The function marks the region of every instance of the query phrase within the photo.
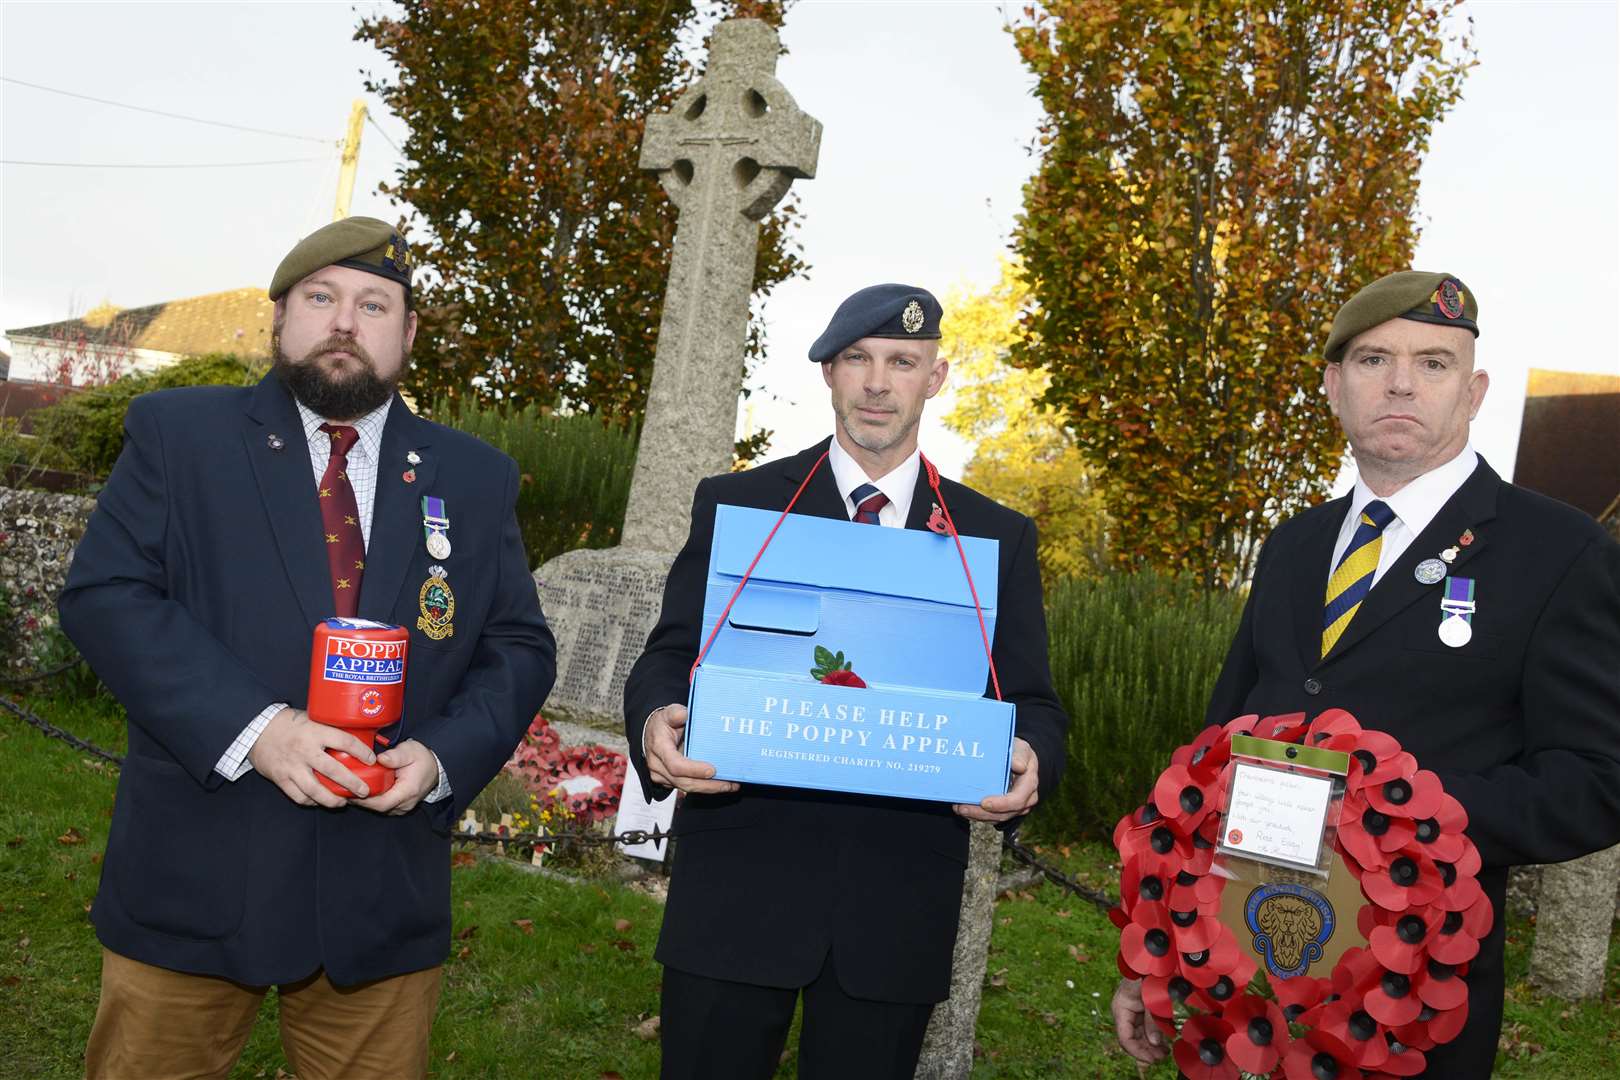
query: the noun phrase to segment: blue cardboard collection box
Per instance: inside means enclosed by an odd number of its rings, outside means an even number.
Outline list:
[[[719,779],[959,803],[973,803],[1007,791],[1015,706],[984,696],[989,662],[957,545],[949,536],[788,514],[774,536],[700,665],[690,687],[686,755],[715,765]],[[718,506],[707,581],[702,640],[707,642],[728,602],[779,516],[779,512]],[[989,636],[994,639],[999,548],[995,540],[962,537]],[[825,670],[827,654],[839,654],[867,687],[827,684],[812,676],[812,669]]]

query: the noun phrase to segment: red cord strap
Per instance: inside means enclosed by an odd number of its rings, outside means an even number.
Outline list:
[[[950,534],[955,542],[974,603],[996,699],[1003,700],[983,613],[962,543],[940,487],[938,470],[926,457],[919,454],[929,485],[938,499]],[[725,624],[735,601],[747,583],[780,526],[828,455],[825,451],[811,468],[768,534],[747,570],[731,595],[719,619],[700,650],[689,672],[690,683],[720,630]]]

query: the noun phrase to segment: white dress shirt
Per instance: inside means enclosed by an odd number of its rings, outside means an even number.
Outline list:
[[[835,435],[830,444],[827,462],[831,469],[847,514],[852,521],[856,511],[849,495],[857,488],[869,483],[877,487],[890,501],[879,512],[879,524],[888,527],[904,527],[908,517],[920,468],[920,451],[916,449],[899,465],[882,477],[875,479],[869,478],[861,465],[844,450]]]
[[[345,472],[355,496],[364,545],[368,553],[379,468],[381,439],[391,404],[391,400],[348,425],[356,428],[358,439],[348,452]],[[289,704],[278,701],[266,706],[240,733],[215,766],[215,772],[234,782],[254,769],[247,757],[271,718]],[[314,485],[318,487],[330,461],[332,439],[319,429],[326,420],[295,400],[307,443]],[[440,761],[438,786],[422,801],[437,802],[451,794],[448,777]]]
[[[1397,560],[1470,476],[1478,465],[1478,456],[1469,443],[1456,457],[1411,481],[1394,494],[1382,499],[1396,515],[1383,530],[1379,561],[1373,580],[1374,585]],[[1351,502],[1339,532],[1327,573],[1331,574],[1351,542],[1364,507],[1379,497],[1358,477],[1351,494]]]

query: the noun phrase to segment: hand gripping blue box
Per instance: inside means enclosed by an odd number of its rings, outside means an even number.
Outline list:
[[[784,518],[695,673],[690,689],[686,755],[715,765],[719,779],[970,804],[1007,791],[1014,725],[1014,704],[985,697],[989,664],[974,602],[956,543],[949,536],[790,514]],[[781,515],[776,512],[722,505],[717,508],[700,641],[707,642],[729,600]],[[984,617],[984,633],[993,641],[998,577],[998,541],[961,537]],[[825,683],[819,677],[834,669],[850,669],[866,687]]]

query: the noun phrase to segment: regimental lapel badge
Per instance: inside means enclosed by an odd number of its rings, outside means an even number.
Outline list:
[[[1414,569],[1414,578],[1423,585],[1432,585],[1443,579],[1446,575],[1446,563],[1436,557],[1421,561]]]
[[[413,449],[407,453],[406,458],[409,465],[414,466],[420,464],[422,459],[418,452]]]
[[[268,447],[273,451],[281,451],[285,445],[285,441],[278,435],[273,433],[268,435],[267,440]]]
[[[421,613],[417,621],[417,627],[432,640],[442,640],[454,634],[453,619],[455,608],[455,599],[443,567],[435,564],[429,567],[429,576],[419,591],[419,605]]]

